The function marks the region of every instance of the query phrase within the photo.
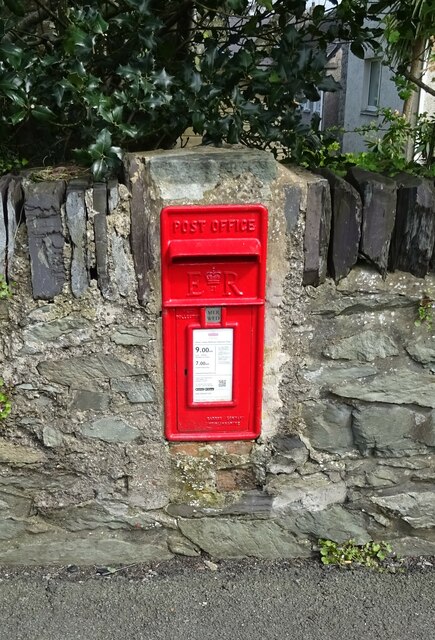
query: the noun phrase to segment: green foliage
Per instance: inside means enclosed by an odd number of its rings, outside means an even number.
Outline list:
[[[333,129],[322,132],[317,132],[317,136],[306,136],[301,142],[298,152],[301,164],[308,168],[327,167],[340,175],[344,175],[350,166],[358,166],[367,170],[389,175],[395,175],[403,171],[416,175],[434,178],[435,174],[435,117],[424,113],[419,116],[415,127],[411,126],[403,115],[388,108],[379,110],[379,114],[382,118],[380,122],[374,121],[367,125],[354,130],[364,135],[367,151],[356,153],[339,153],[338,131]],[[413,139],[418,161],[408,162],[405,157],[405,151],[406,143],[409,138]]]
[[[327,539],[320,539],[319,542],[321,561],[324,565],[337,565],[342,567],[361,566],[378,569],[382,569],[382,564],[392,552],[392,548],[390,544],[382,541],[378,542],[370,541],[363,545],[357,545],[353,539],[342,543],[338,543]]]
[[[18,170],[22,168],[27,165],[27,160],[22,158],[21,159],[12,151],[4,146],[5,145],[0,144],[0,175],[9,172]]]
[[[307,14],[305,0],[202,0],[105,0],[23,0],[19,2],[0,0],[0,140],[18,156],[28,158],[33,166],[69,162],[77,149],[77,157],[91,164],[98,179],[120,164],[120,150],[146,150],[171,147],[189,126],[208,143],[243,143],[252,147],[283,151],[287,157],[294,157],[301,137],[310,134],[310,127],[302,124],[298,104],[302,99],[319,100],[319,90],[336,91],[337,85],[325,68],[327,46],[338,39],[353,42],[356,49],[375,45],[379,31],[364,26],[368,0],[355,0],[337,5],[335,17],[321,6]]]
[[[428,331],[432,330],[433,320],[434,300],[428,296],[424,296],[420,302],[418,309],[418,317],[415,321],[415,326],[420,326],[425,325]]]
[[[0,275],[0,300],[4,300],[10,298],[12,294],[11,292],[11,288],[7,283],[2,275]]]
[[[4,382],[2,378],[0,378],[0,421],[5,419],[9,416],[12,407],[8,390],[5,389]]]

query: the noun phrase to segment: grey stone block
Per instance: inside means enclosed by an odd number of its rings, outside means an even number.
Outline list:
[[[284,204],[284,213],[287,225],[287,231],[290,235],[295,229],[299,219],[302,194],[302,190],[300,186],[296,185],[291,185],[284,188],[285,201]]]
[[[327,263],[332,213],[331,208],[330,189],[327,181],[319,178],[317,181],[309,182],[307,186],[307,199],[306,220],[304,242],[304,267],[303,284],[316,286],[324,282],[326,278],[327,268]]]
[[[346,179],[357,189],[361,196],[363,204],[363,216],[360,252],[385,275],[387,268],[390,243],[395,221],[396,211],[397,188],[394,180],[353,166],[348,172]]]
[[[411,486],[391,489],[370,498],[371,502],[393,515],[398,517],[403,520],[415,529],[430,529],[435,527],[435,486]]]
[[[363,455],[394,456],[399,456],[412,453],[416,454],[422,449],[421,445],[413,439],[416,428],[416,416],[414,412],[404,407],[386,407],[367,406],[354,411],[353,416],[352,429],[356,445]]]
[[[78,390],[75,395],[72,406],[79,411],[85,411],[89,410],[94,411],[106,411],[109,407],[110,398],[109,394],[95,391],[82,390]]]
[[[415,404],[422,407],[435,408],[435,376],[420,374],[413,370],[400,370],[378,375],[373,378],[355,383],[350,382],[332,387],[332,391],[335,395],[347,398],[352,398],[370,402],[379,402],[391,404]]]
[[[123,378],[131,376],[142,375],[143,371],[130,364],[111,355],[90,354],[92,355],[73,357],[61,360],[43,361],[37,367],[40,374],[49,380],[77,389],[86,388],[93,390],[97,390],[98,380],[105,379],[110,379]]]
[[[112,334],[110,339],[117,345],[134,346],[148,346],[150,342],[150,336],[147,329],[144,327],[138,327],[118,326],[115,332]]]
[[[8,187],[12,178],[13,177],[9,174],[0,177],[0,276],[6,276],[7,241],[8,237],[6,224],[7,218],[7,197]]]
[[[37,299],[45,299],[50,300],[60,293],[66,280],[63,254],[64,242],[60,209],[62,204],[65,191],[65,182],[42,182],[28,184],[25,190],[25,209],[31,265],[33,297]]]
[[[136,378],[123,380],[119,379],[113,380],[112,385],[112,390],[125,393],[128,399],[132,403],[147,403],[155,401],[155,392],[152,383],[146,378],[142,378],[134,377]]]
[[[425,365],[435,363],[435,335],[429,335],[425,336],[419,336],[415,339],[409,342],[406,346],[406,350],[415,361]]]
[[[435,241],[435,188],[432,181],[405,174],[401,174],[395,177],[398,189],[397,198],[397,208],[396,221],[390,247],[389,268],[393,271],[397,269],[409,272],[418,277],[423,277],[428,273],[431,259],[433,254]]]
[[[370,362],[378,358],[384,358],[399,355],[399,349],[390,336],[386,332],[372,331],[365,331],[330,344],[323,350],[323,355],[332,359],[354,360]]]
[[[319,169],[315,171],[328,180],[331,190],[332,217],[331,226],[331,234],[328,259],[328,270],[337,283],[348,274],[357,261],[361,234],[362,214],[362,202],[358,191],[345,180],[341,178],[328,169]]]
[[[9,278],[13,275],[13,261],[15,250],[15,242],[18,226],[23,217],[23,204],[24,196],[20,178],[12,178],[9,184],[8,188],[6,204],[7,212],[7,235],[8,239],[7,256],[7,269]]]
[[[351,450],[354,448],[353,437],[351,428],[352,420],[352,413],[351,408],[345,405],[338,405],[326,402],[320,402],[305,404],[303,406],[302,415],[307,427],[305,432],[311,443],[314,448],[338,454],[342,454]]]
[[[296,518],[296,525],[300,532],[313,536],[317,539],[322,538],[332,540],[339,543],[352,539],[358,544],[364,544],[372,539],[366,528],[364,520],[364,516],[360,513],[351,512],[340,505],[333,505],[322,511],[306,513]]]
[[[256,520],[240,520],[233,518],[212,518],[208,519],[201,519],[179,520],[179,528],[184,535],[202,550],[217,558],[240,558],[248,556],[267,559],[298,557],[307,557],[311,555],[310,545],[296,539],[290,532],[284,530],[280,524],[274,521]]]
[[[66,221],[72,245],[71,280],[71,288],[72,292],[75,297],[81,297],[85,292],[89,285],[89,276],[87,268],[86,241],[86,216],[85,193],[88,183],[79,181],[72,181],[68,186],[66,198]]]
[[[105,417],[86,424],[81,427],[81,433],[86,437],[95,438],[110,443],[121,443],[130,442],[136,439],[141,434],[138,430],[121,419],[116,417]]]

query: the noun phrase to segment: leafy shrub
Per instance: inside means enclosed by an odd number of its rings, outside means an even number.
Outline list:
[[[76,148],[81,159],[92,163],[95,175],[101,177],[119,164],[120,150],[146,150],[172,147],[180,134],[190,127],[208,143],[243,143],[256,148],[282,149],[285,155],[295,157],[299,139],[309,133],[310,127],[302,124],[297,104],[302,99],[319,100],[319,90],[335,90],[338,86],[325,69],[327,44],[338,39],[353,41],[354,51],[375,43],[376,32],[363,26],[369,0],[340,3],[332,16],[323,6],[317,6],[307,15],[305,0],[166,0],[43,0],[0,0],[0,140],[19,157],[27,157],[32,165],[62,163],[71,159]]]

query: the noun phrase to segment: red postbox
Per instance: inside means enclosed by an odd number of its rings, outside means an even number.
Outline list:
[[[263,366],[265,281],[267,240],[267,209],[261,205],[222,205],[218,206],[175,206],[163,208],[161,215],[161,240],[165,421],[165,432],[168,440],[230,440],[255,438],[260,434]]]

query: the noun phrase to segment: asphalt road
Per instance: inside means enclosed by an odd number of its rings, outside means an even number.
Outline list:
[[[173,561],[152,567],[134,566],[106,577],[92,568],[81,571],[75,567],[56,569],[0,569],[0,640],[179,640],[282,640],[435,640],[435,562],[417,561],[401,573],[392,574],[363,570],[350,571],[323,568],[314,562],[227,562],[208,566],[200,559],[189,561]]]

